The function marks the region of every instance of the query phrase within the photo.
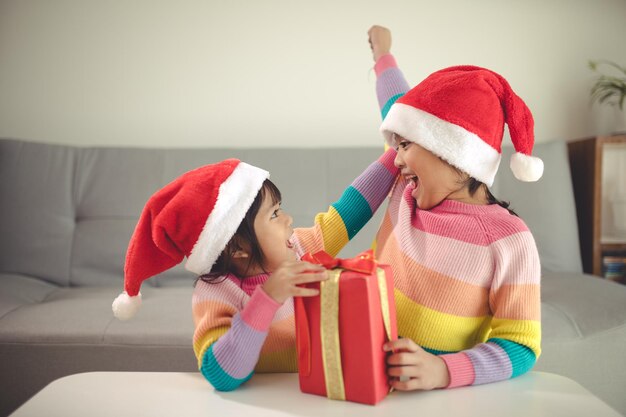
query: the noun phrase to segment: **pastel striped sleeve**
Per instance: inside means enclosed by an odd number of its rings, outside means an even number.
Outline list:
[[[384,119],[392,105],[410,89],[410,88],[403,74],[397,65],[395,58],[390,53],[379,58],[375,65],[374,69],[377,77],[376,90],[378,102],[382,118]]]
[[[297,239],[299,253],[312,252],[323,249],[333,256],[337,255],[340,251],[360,230],[371,218],[387,196],[398,174],[398,170],[394,165],[396,151],[390,148],[364,170],[344,191],[341,197],[336,202],[332,203],[327,212],[319,213],[315,218],[315,226],[307,229],[295,229]]]
[[[232,391],[251,378],[274,316],[280,305],[268,295],[258,286],[242,310],[238,311],[233,305],[229,306],[227,300],[203,299],[194,293],[193,312],[196,323],[196,331],[194,335],[194,349],[198,362],[199,369],[203,375],[217,391]]]
[[[489,295],[490,308],[493,314],[489,339],[471,349],[452,354],[439,356],[447,363],[450,378],[450,387],[483,384],[511,378],[521,375],[532,369],[541,352],[540,281],[540,261],[534,240],[529,230],[522,230],[492,244],[496,268],[496,272]]]

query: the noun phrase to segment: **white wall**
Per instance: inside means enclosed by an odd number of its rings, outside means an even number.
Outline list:
[[[375,79],[365,31],[375,22],[393,28],[395,54],[412,86],[437,69],[454,64],[472,64],[489,67],[505,76],[535,114],[537,141],[581,137],[602,132],[608,128],[595,121],[587,95],[593,76],[586,66],[587,58],[608,58],[626,65],[626,0],[459,0],[317,1],[119,0],[0,0],[0,136],[52,142],[87,145],[172,146],[222,146],[228,143],[240,146],[355,146],[381,143],[377,130],[380,119],[374,95]]]

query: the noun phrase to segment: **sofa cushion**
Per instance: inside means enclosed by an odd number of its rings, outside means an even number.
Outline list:
[[[50,294],[55,291],[59,287],[41,280],[17,274],[4,273],[0,273],[0,324],[3,317],[22,307],[42,302]]]
[[[565,273],[545,273],[542,282],[542,353],[534,369],[538,371],[545,371],[569,377],[578,382],[597,396],[622,413],[626,411],[626,396],[624,396],[624,381],[626,381],[626,370],[624,358],[624,346],[626,346],[626,286],[588,275]]]
[[[545,272],[542,278],[541,286],[542,308],[542,333],[544,342],[559,342],[587,338],[610,331],[622,329],[626,333],[626,307],[623,302],[626,298],[626,286],[591,275],[568,273]]]
[[[192,347],[193,322],[191,312],[192,287],[155,288],[147,286],[142,289],[144,301],[142,309],[131,321],[121,322],[114,318],[111,311],[112,300],[120,291],[120,287],[62,287],[25,277],[3,274],[0,278],[0,338],[0,415],[6,415],[53,380],[74,373],[97,371],[169,371],[188,372],[197,371],[197,362]]]
[[[74,228],[74,210],[72,188],[74,177],[74,158],[75,150],[71,147],[36,144],[19,141],[1,140],[0,145],[0,245],[0,272],[12,272],[34,277],[60,285],[68,285],[71,253]]]
[[[123,323],[114,318],[111,312],[111,303],[121,289],[117,287],[94,287],[70,288],[55,286],[25,277],[3,275],[0,279],[0,299],[4,314],[0,318],[0,343],[50,344],[95,346],[104,345],[181,346],[189,349],[189,354],[193,356],[191,348],[193,329],[193,321],[191,311],[192,286],[164,288],[142,287],[143,304],[139,314],[132,320]]]

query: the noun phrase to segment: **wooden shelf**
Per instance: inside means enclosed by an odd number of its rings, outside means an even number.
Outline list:
[[[602,216],[602,166],[604,145],[614,143],[626,143],[626,135],[618,135],[614,136],[601,136],[575,140],[568,143],[570,167],[576,203],[581,253],[584,272],[602,276],[602,253],[608,251],[626,252],[626,243],[601,243]]]

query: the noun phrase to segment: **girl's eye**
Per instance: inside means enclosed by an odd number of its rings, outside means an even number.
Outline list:
[[[398,148],[401,149],[406,149],[408,147],[411,142],[407,141],[402,141],[398,144]]]
[[[279,213],[281,209],[279,208],[275,210],[274,210],[271,217],[273,220],[273,218],[277,218],[279,215]]]

